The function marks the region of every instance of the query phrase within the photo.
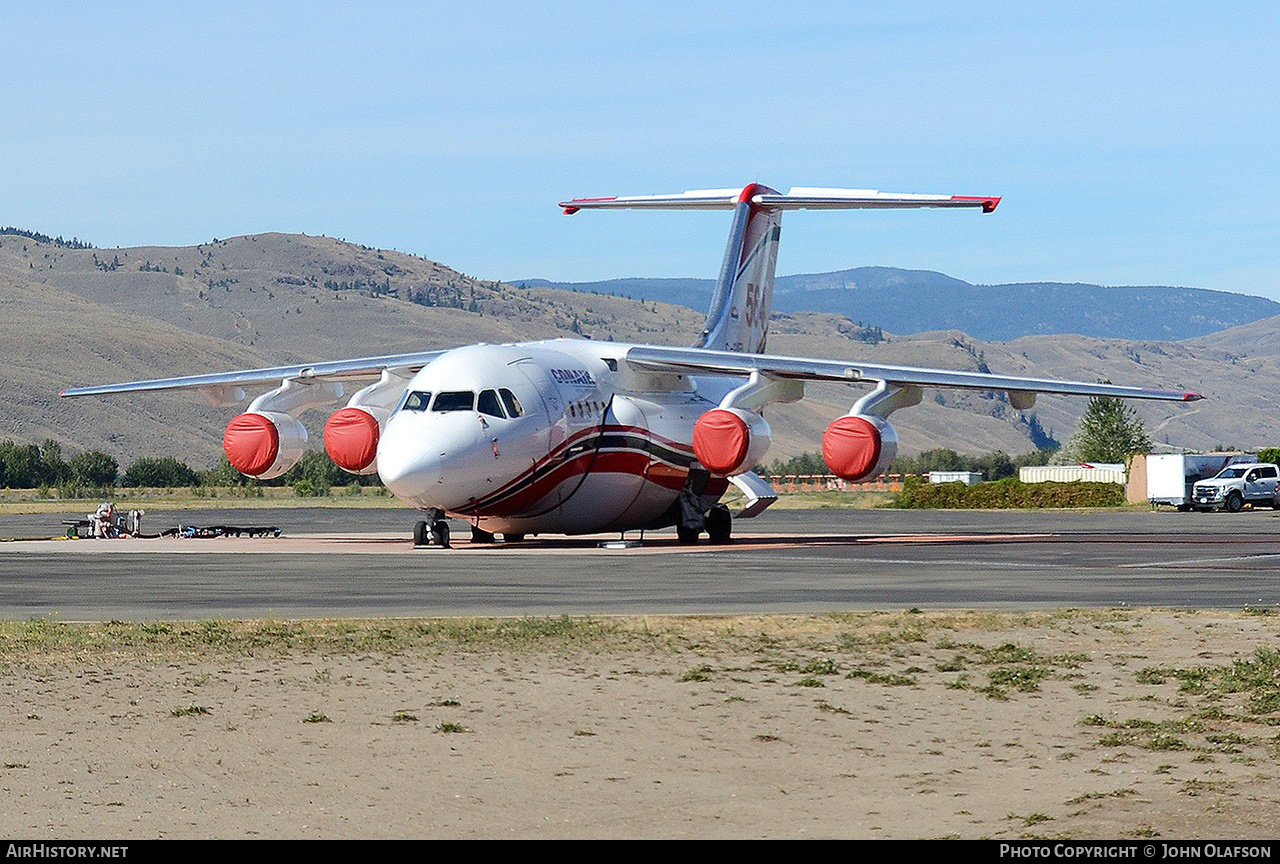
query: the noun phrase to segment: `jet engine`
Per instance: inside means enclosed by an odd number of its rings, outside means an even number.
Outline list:
[[[376,462],[378,443],[389,416],[388,412],[376,406],[349,406],[336,411],[326,423],[324,430],[325,451],[337,465],[347,472],[358,475],[373,474],[377,469]]]
[[[693,434],[693,448],[698,459],[707,470],[717,475],[732,476],[749,471],[766,453],[771,440],[770,427],[763,417],[756,412],[735,408],[716,408],[705,413],[696,422]]]
[[[235,416],[228,425],[224,434],[224,449],[231,464],[243,474],[262,480],[273,479],[283,474],[302,457],[308,433],[300,422],[288,414],[265,411],[251,411]]]
[[[823,437],[823,454],[824,460],[833,473],[848,481],[857,481],[871,479],[883,472],[896,457],[898,437],[892,426],[883,418],[865,415],[849,415],[837,419],[829,425]]]

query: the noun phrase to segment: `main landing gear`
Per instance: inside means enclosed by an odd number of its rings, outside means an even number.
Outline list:
[[[431,509],[426,512],[427,519],[419,521],[415,524],[413,537],[415,547],[424,547],[430,545],[435,545],[444,548],[450,548],[450,528],[443,511],[436,509]]]
[[[497,542],[497,534],[484,530],[475,525],[471,525],[471,543],[476,544],[492,544]],[[502,543],[519,542],[525,539],[525,534],[507,533],[502,533]]]
[[[712,545],[726,545],[731,543],[732,517],[727,505],[717,503],[704,513],[701,496],[709,480],[709,475],[706,471],[691,470],[686,484],[680,493],[676,527],[678,541],[682,545],[693,545],[697,543],[701,532],[705,530]]]
[[[678,540],[681,545],[694,545],[698,542],[701,531],[705,530],[711,545],[726,545],[731,544],[732,517],[727,505],[717,503],[704,515],[698,512],[696,518],[690,518],[688,513],[676,527]]]

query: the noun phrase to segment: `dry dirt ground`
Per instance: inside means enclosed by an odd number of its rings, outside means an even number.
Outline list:
[[[37,839],[110,838],[714,838],[1276,838],[1280,819],[1280,616],[1273,614],[1079,609],[1035,614],[904,612],[789,617],[151,623],[79,625],[33,622],[0,625],[0,721],[3,725],[0,833]]]

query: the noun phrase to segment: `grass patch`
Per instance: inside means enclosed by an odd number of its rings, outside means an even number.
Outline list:
[[[150,622],[66,623],[47,618],[0,622],[0,663],[20,661],[38,656],[44,660],[133,655],[206,656],[210,650],[223,654],[247,656],[300,650],[323,653],[418,649],[457,650],[593,649],[639,639],[654,641],[663,636],[641,630],[625,630],[611,621],[562,616],[551,618],[498,619],[494,618],[407,620],[208,620],[189,622]]]
[[[1202,696],[1210,700],[1218,700],[1230,695],[1245,694],[1244,710],[1248,716],[1237,718],[1280,725],[1280,648],[1258,647],[1251,658],[1236,661],[1228,666],[1175,669],[1167,667],[1147,667],[1136,673],[1136,679],[1143,684],[1159,684],[1171,678],[1178,680],[1180,693]]]
[[[842,707],[836,706],[821,700],[816,703],[819,710],[826,712],[852,716],[852,712]]]
[[[909,676],[894,673],[884,674],[863,668],[859,668],[852,671],[845,676],[849,679],[862,679],[869,683],[893,686],[907,686],[916,684],[917,680]]]
[[[840,669],[839,664],[832,660],[825,658],[817,658],[810,661],[799,669],[801,673],[813,675],[834,675],[839,674]]]
[[[203,715],[212,714],[211,707],[192,704],[185,707],[176,707],[170,710],[170,717],[176,717]]]

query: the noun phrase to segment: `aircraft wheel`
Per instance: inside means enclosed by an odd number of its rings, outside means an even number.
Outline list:
[[[723,504],[715,504],[706,516],[705,524],[710,543],[714,545],[726,545],[732,543],[731,535],[732,527],[732,516],[727,506]]]
[[[504,543],[521,542],[525,539],[525,534],[521,533],[503,533],[502,538]]]
[[[429,542],[429,536],[427,522],[420,520],[415,524],[413,534],[414,546],[426,546]]]
[[[451,548],[450,543],[450,529],[447,521],[441,519],[432,523],[430,530],[430,536],[431,540],[442,548]]]
[[[471,528],[471,542],[489,544],[495,542],[496,538],[495,534],[490,532],[485,531],[474,525]]]
[[[698,542],[700,531],[695,528],[688,528],[677,525],[677,534],[678,542],[682,545],[693,545]]]
[[[1225,508],[1228,512],[1237,513],[1241,511],[1243,507],[1243,497],[1237,492],[1231,492],[1228,496],[1225,503]]]

